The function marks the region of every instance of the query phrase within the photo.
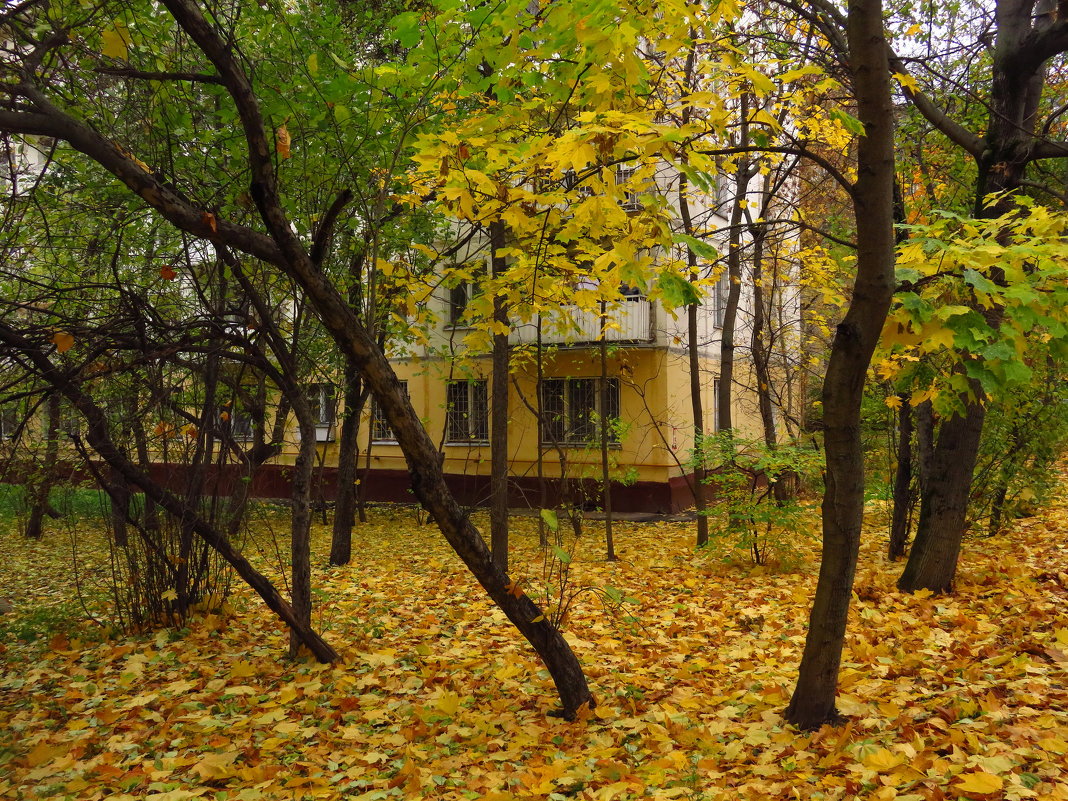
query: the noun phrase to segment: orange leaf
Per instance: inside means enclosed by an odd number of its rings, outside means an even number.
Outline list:
[[[291,137],[285,125],[281,125],[276,131],[276,150],[279,156],[283,159],[288,159],[291,154]]]
[[[59,331],[54,334],[51,341],[56,345],[56,348],[59,353],[64,353],[72,348],[75,340],[71,334]]]
[[[507,593],[514,596],[516,598],[522,597],[523,593],[518,581],[512,580],[505,588]]]
[[[217,222],[214,214],[210,212],[204,212],[202,215],[202,223],[208,226],[213,233],[217,232]]]
[[[172,280],[177,277],[177,273],[171,265],[164,265],[160,270],[160,276],[165,280]]]

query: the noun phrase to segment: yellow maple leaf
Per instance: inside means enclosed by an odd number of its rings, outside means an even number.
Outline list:
[[[234,771],[233,763],[240,752],[234,751],[208,753],[192,768],[203,780],[227,778],[232,775]]]
[[[449,691],[444,691],[438,698],[435,703],[437,709],[447,715],[452,716],[457,712],[460,704],[460,697],[456,693]]]
[[[58,331],[54,333],[51,341],[56,345],[56,348],[59,353],[63,353],[69,350],[73,347],[75,341],[73,336],[66,332]]]
[[[128,49],[131,43],[130,32],[123,21],[115,20],[110,27],[104,30],[101,36],[102,41],[101,54],[107,57],[119,60],[126,60],[128,55]]]
[[[1002,789],[1003,781],[999,776],[982,771],[976,771],[968,774],[959,776],[955,788],[969,793],[984,794],[995,793]]]
[[[879,748],[879,749],[865,756],[862,763],[867,767],[880,772],[884,772],[891,771],[902,763],[902,755],[894,753],[885,748]]]
[[[255,675],[256,671],[253,665],[247,661],[238,661],[231,670],[230,675],[231,678],[237,678],[250,677]]]
[[[902,401],[900,396],[896,395],[885,397],[884,402],[886,406],[892,409],[899,409],[902,405]]]

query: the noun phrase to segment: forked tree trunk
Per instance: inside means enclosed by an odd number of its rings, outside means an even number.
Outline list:
[[[866,373],[890,305],[894,286],[893,180],[894,176],[893,112],[881,0],[854,0],[849,7],[847,37],[857,115],[866,129],[858,144],[858,176],[852,190],[858,242],[853,296],[845,317],[836,329],[823,390],[826,460],[825,491],[822,505],[823,545],[819,577],[797,682],[785,718],[801,728],[812,729],[837,719],[835,696],[860,541],[863,508],[864,466],[860,426],[860,410]]]
[[[1042,147],[1047,130],[1036,136],[1038,113],[1045,84],[1046,64],[1053,56],[1068,51],[1068,25],[1063,2],[1023,0],[998,0],[995,11],[997,28],[994,41],[987,132],[981,139],[960,131],[953,138],[976,159],[978,170],[974,208],[975,217],[994,218],[1012,210],[1010,194],[1022,186],[1029,161],[1042,157],[1065,157],[1067,150],[1060,144]],[[962,419],[944,420],[934,450],[931,473],[923,489],[917,537],[898,587],[904,591],[923,589],[950,591],[966,526],[966,513],[985,415],[983,402],[969,402]],[[997,329],[1003,315],[1002,307],[985,308],[973,301],[972,306],[983,314],[990,328]],[[1004,285],[1004,276],[994,269],[991,278]],[[990,194],[1001,193],[996,202],[987,205]],[[977,399],[983,397],[977,385],[973,387]],[[931,121],[941,128],[938,118]]]
[[[926,589],[936,592],[951,592],[966,523],[973,469],[977,456],[985,410],[981,404],[971,404],[966,414],[952,417],[942,422],[932,460],[930,480],[921,498],[921,507],[916,536],[904,571],[898,582],[898,589],[907,592]]]

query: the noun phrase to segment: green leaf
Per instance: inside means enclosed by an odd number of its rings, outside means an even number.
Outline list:
[[[714,261],[719,259],[719,254],[715,247],[708,243],[700,239],[679,233],[673,235],[673,240],[679,244],[685,244],[698,256],[705,259]]]
[[[696,288],[689,282],[670,270],[664,270],[659,275],[657,285],[663,301],[668,308],[677,308],[699,303],[701,298]]]
[[[398,15],[391,20],[391,25],[394,30],[394,35],[398,43],[405,48],[413,48],[421,41],[422,33],[420,22],[420,14],[415,12],[405,12]]]
[[[841,109],[831,109],[830,114],[831,118],[837,121],[847,130],[857,135],[861,136],[865,135],[865,129],[863,123],[859,120]]]
[[[571,559],[571,555],[560,546],[553,546],[553,553],[560,562],[565,565],[570,563]]]
[[[542,508],[540,511],[541,518],[549,529],[554,532],[558,530],[559,526],[558,516],[555,510]]]

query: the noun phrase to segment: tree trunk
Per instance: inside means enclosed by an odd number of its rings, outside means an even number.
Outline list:
[[[46,442],[43,462],[29,487],[30,506],[25,531],[25,537],[39,541],[43,536],[43,521],[52,509],[50,501],[51,490],[55,484],[59,449],[59,430],[61,411],[61,396],[54,392],[49,394],[46,400]]]
[[[351,540],[356,518],[357,487],[356,483],[359,452],[359,433],[360,421],[366,397],[358,374],[352,366],[346,363],[344,371],[344,410],[337,442],[338,457],[337,468],[337,491],[329,561],[331,565],[338,566],[348,564],[351,559]]]
[[[508,417],[510,350],[507,331],[508,315],[505,297],[498,290],[493,299],[493,323],[491,380],[490,395],[490,446],[491,450],[490,523],[491,549],[495,563],[503,571],[508,571]],[[490,228],[492,274],[494,278],[500,277],[506,269],[505,259],[497,254],[505,247],[505,228],[502,222],[492,222]],[[505,330],[498,330],[498,326],[503,326]]]
[[[616,560],[614,544],[611,481],[609,455],[609,430],[610,422],[607,416],[608,381],[607,354],[607,320],[606,303],[602,299],[600,311],[600,333],[599,354],[600,360],[599,403],[600,413],[599,418],[600,450],[602,474],[602,506],[605,518],[606,559],[611,562]]]
[[[912,438],[913,434],[913,416],[908,394],[899,394],[897,462],[893,493],[893,508],[887,557],[893,562],[905,556],[909,530],[909,524],[915,496],[912,486],[913,470]]]
[[[819,577],[796,687],[785,714],[789,722],[808,730],[836,720],[835,694],[859,548],[863,509],[864,467],[860,425],[860,410],[866,373],[890,305],[894,286],[893,181],[894,175],[893,114],[881,0],[854,0],[849,7],[847,37],[857,115],[866,130],[858,142],[858,176],[852,190],[857,233],[857,274],[848,311],[836,330],[823,389],[826,461],[825,490],[822,506],[823,544]]]
[[[922,498],[917,532],[905,569],[896,586],[905,593],[925,589],[935,592],[951,592],[965,526],[973,471],[977,456],[985,410],[981,404],[970,404],[966,414],[947,419],[941,425],[931,467],[931,477]]]
[[[292,481],[291,552],[291,603],[294,616],[303,628],[299,631],[291,626],[289,649],[290,657],[297,657],[302,641],[301,631],[311,630],[311,605],[310,531],[312,519],[311,495],[316,453],[315,429],[307,403],[298,391],[291,401],[297,420],[300,439],[299,451],[294,464]]]
[[[717,401],[718,431],[727,432],[733,429],[732,394],[735,353],[735,336],[741,292],[742,254],[741,231],[748,185],[751,175],[748,161],[741,158],[735,173],[735,196],[731,215],[727,259],[728,291],[721,332],[720,363],[720,375]],[[741,101],[743,120],[747,117],[748,97],[744,94]],[[747,128],[743,121],[741,141],[748,143]]]

